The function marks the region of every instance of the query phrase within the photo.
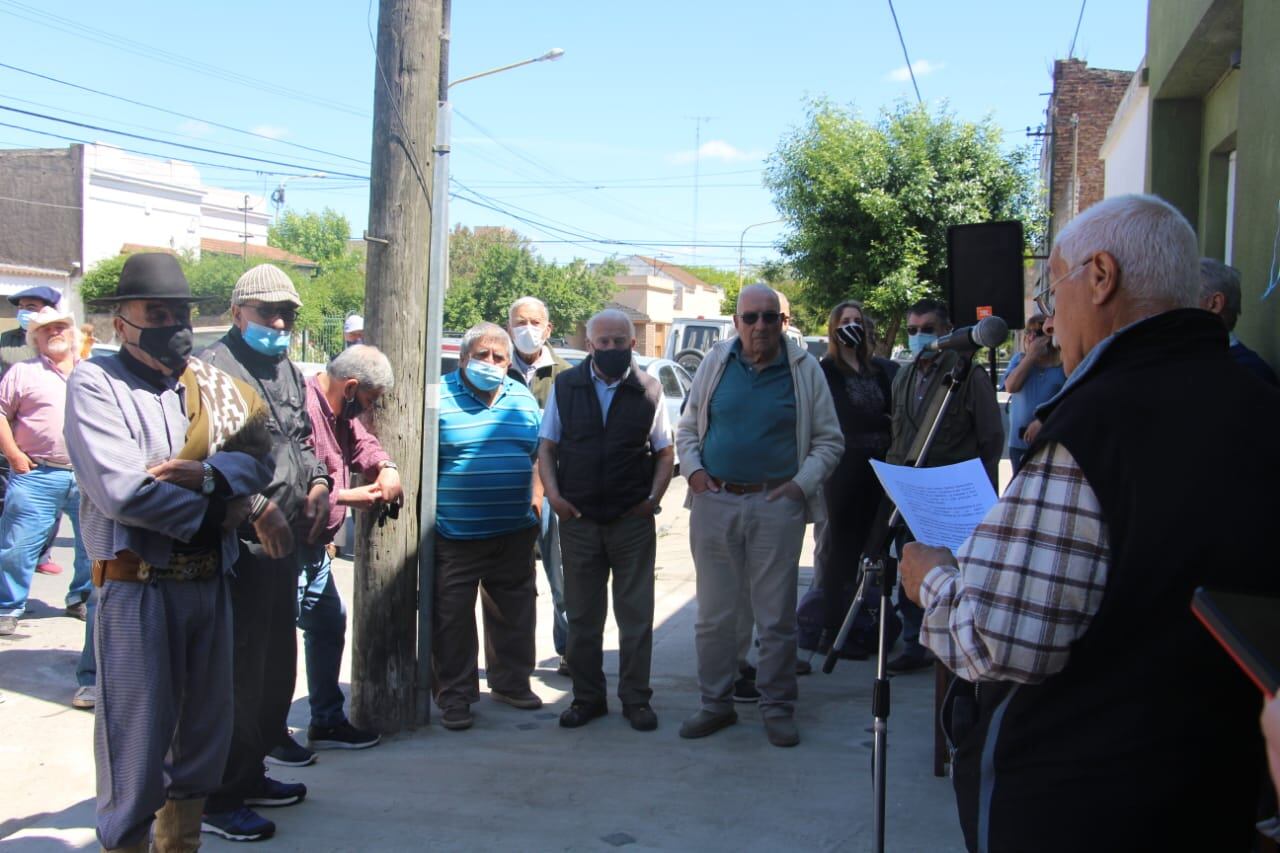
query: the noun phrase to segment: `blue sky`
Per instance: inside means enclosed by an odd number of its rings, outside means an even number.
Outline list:
[[[645,5],[573,0],[454,0],[451,74],[455,78],[562,47],[565,57],[458,85],[451,94],[455,110],[452,174],[457,183],[538,226],[454,198],[450,221],[469,225],[508,224],[533,239],[540,254],[558,260],[636,253],[665,255],[672,262],[736,267],[743,228],[778,217],[760,180],[764,161],[788,129],[803,120],[806,98],[822,96],[870,115],[902,98],[914,98],[887,0],[769,4],[755,0],[652,0]],[[87,93],[0,67],[0,105],[164,139],[166,143],[137,141],[2,110],[0,122],[159,154],[280,172],[325,172],[329,178],[289,180],[287,208],[302,211],[330,206],[348,216],[357,235],[367,222],[367,183],[332,173],[368,174],[374,67],[370,28],[378,4],[292,1],[203,3],[0,0],[0,29],[7,45],[0,62],[193,116],[185,118]],[[923,98],[932,105],[945,100],[962,119],[993,115],[1010,146],[1026,143],[1025,128],[1042,122],[1053,59],[1066,56],[1081,6],[1077,2],[894,0]],[[1097,0],[1086,6],[1074,53],[1095,67],[1134,69],[1145,51],[1145,1]],[[281,177],[200,167],[206,183],[269,194]],[[0,125],[0,147],[59,147],[64,140]],[[768,257],[781,225],[768,224],[747,232],[746,262]],[[296,169],[180,150],[169,141],[301,165]],[[701,146],[695,227],[695,138],[700,129]],[[555,242],[581,237],[636,245]],[[249,137],[213,125],[254,131],[270,138]]]

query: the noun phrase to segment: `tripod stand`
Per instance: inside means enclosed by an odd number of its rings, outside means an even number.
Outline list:
[[[875,851],[884,851],[887,765],[887,721],[890,711],[890,684],[886,674],[889,599],[897,579],[887,551],[897,533],[904,525],[899,510],[895,507],[884,524],[874,531],[861,558],[861,576],[856,593],[837,636],[825,658],[822,668],[824,673],[831,673],[858,615],[865,605],[868,589],[873,588],[880,590],[877,662],[872,698],[873,728],[873,782]],[[972,362],[972,354],[960,360],[943,380],[947,389],[914,462],[914,467],[924,467],[933,441],[951,403],[968,375]],[[886,508],[891,505],[886,496],[884,505],[876,520],[882,519]]]

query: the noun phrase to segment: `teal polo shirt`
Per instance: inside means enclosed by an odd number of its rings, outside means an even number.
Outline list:
[[[720,380],[710,399],[708,428],[702,450],[702,463],[709,474],[723,481],[744,484],[792,479],[798,470],[796,434],[796,403],[794,385],[784,340],[777,359],[761,368],[753,367],[742,358],[740,340],[734,340]]]

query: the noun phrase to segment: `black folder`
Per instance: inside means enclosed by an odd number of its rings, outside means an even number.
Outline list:
[[[1280,598],[1274,598],[1217,591],[1201,587],[1195,591],[1192,603],[1193,612],[1241,668],[1268,697],[1275,695],[1280,685]]]

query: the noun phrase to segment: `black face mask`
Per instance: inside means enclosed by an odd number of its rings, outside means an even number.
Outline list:
[[[122,317],[121,318],[126,324],[141,331],[136,347],[176,374],[185,368],[193,350],[193,332],[191,326],[183,324],[158,327],[145,327],[139,326]]]
[[[350,399],[344,399],[343,417],[348,420],[352,420],[356,419],[365,411],[365,407],[357,395]]]
[[[630,365],[632,354],[629,349],[610,349],[608,350],[595,350],[592,354],[592,361],[604,377],[611,379],[616,379],[622,376]]]
[[[845,346],[856,349],[861,346],[864,339],[864,332],[862,326],[857,323],[851,323],[840,327],[836,331],[836,337],[839,342]]]

